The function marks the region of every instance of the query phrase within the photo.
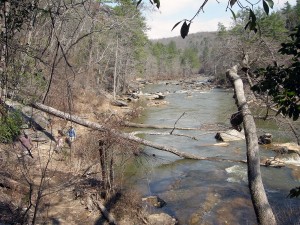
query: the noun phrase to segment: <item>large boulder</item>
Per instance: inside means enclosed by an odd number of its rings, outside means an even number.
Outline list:
[[[28,106],[24,106],[23,108],[22,106],[22,112],[25,116],[25,118],[27,121],[27,122],[31,123],[33,127],[34,127],[38,130],[45,130],[49,127],[50,123],[48,115],[45,113]]]
[[[245,138],[245,136],[243,132],[240,132],[234,129],[230,129],[232,130],[228,130],[223,132],[218,132],[215,136],[215,137],[217,140],[226,142],[235,141],[244,140]]]
[[[46,117],[48,116],[46,116],[41,113],[42,114],[36,114],[32,115],[31,120],[33,126],[38,130],[45,130],[49,127],[50,123],[49,119]]]

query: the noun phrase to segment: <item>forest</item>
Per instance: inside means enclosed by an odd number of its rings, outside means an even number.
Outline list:
[[[144,84],[162,81],[183,81],[206,77],[212,86],[227,89],[233,88],[239,119],[230,121],[233,128],[239,127],[243,123],[247,145],[247,159],[238,162],[248,165],[249,188],[258,224],[281,224],[274,216],[262,186],[259,168],[257,136],[253,119],[273,120],[291,134],[298,147],[300,143],[299,129],[300,99],[300,0],[293,6],[287,1],[281,10],[269,12],[274,4],[272,0],[262,0],[259,7],[251,3],[246,7],[240,4],[240,11],[232,13],[232,27],[225,27],[220,21],[217,31],[188,34],[188,30],[193,20],[174,21],[174,27],[182,25],[179,37],[150,40],[147,36],[147,23],[143,13],[160,7],[160,0],[147,1],[125,0],[108,1],[102,0],[0,0],[0,7],[0,164],[0,224],[157,224],[145,208],[137,191],[125,189],[127,166],[143,157],[145,146],[168,152],[185,159],[215,161],[220,159],[190,154],[172,147],[149,141],[126,129],[139,125],[129,122],[140,116],[147,107],[147,100],[138,97]],[[300,196],[300,187],[290,187],[289,197],[294,198]],[[196,15],[210,2],[204,0],[195,11]],[[247,107],[249,96],[257,102],[256,107]],[[241,2],[229,0],[228,7]],[[165,98],[160,92],[156,97]],[[171,136],[177,122],[171,128]]]

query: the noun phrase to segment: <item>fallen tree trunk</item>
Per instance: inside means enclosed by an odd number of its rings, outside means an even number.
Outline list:
[[[176,155],[182,158],[191,159],[205,160],[206,158],[192,154],[178,151],[176,148],[158,144],[142,139],[131,134],[123,133],[106,127],[97,123],[86,120],[74,115],[69,114],[58,110],[40,103],[36,103],[32,104],[33,107],[53,115],[73,122],[89,128],[90,128],[104,132],[110,132],[115,135],[122,138],[141,144],[171,153]]]
[[[35,103],[31,105],[37,109],[38,109],[48,113],[66,120],[71,121],[80,125],[97,130],[104,132],[110,132],[115,135],[122,138],[147,146],[174,154],[182,158],[199,160],[218,161],[224,161],[238,163],[247,163],[247,160],[239,160],[225,159],[214,157],[203,157],[189,153],[182,152],[173,147],[162,145],[137,137],[132,134],[122,133],[113,129],[108,128],[100,124],[83,119],[77,116],[66,113],[40,103]],[[270,166],[265,164],[259,164],[262,166]]]
[[[241,79],[237,73],[237,65],[228,70],[226,74],[232,83],[235,91],[236,101],[239,111],[241,111],[243,118],[243,122],[245,133],[247,148],[248,179],[251,196],[258,223],[264,225],[277,225],[276,220],[267,198],[261,177],[260,164],[259,150],[258,141],[255,123],[250,111],[245,97],[243,83]]]
[[[95,202],[103,215],[109,223],[111,225],[117,225],[117,223],[115,219],[112,214],[110,214],[108,210],[106,208],[100,201],[95,201]]]
[[[186,137],[194,140],[198,140],[195,136],[191,136],[182,134],[172,133],[172,134],[169,132],[159,132],[143,131],[136,131],[129,133],[135,135],[141,134],[154,135],[169,136],[175,136]]]
[[[141,124],[130,122],[125,121],[124,123],[123,121],[123,125],[128,127],[139,128],[160,129],[174,129],[174,127],[170,126],[151,125],[145,124]],[[176,127],[175,129],[178,130],[200,130],[200,128],[188,128]]]

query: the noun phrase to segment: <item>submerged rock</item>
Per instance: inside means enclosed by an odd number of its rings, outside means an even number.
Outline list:
[[[215,136],[215,137],[217,140],[226,142],[235,141],[244,140],[245,138],[244,133],[242,132],[238,132],[237,130],[233,129],[232,130],[228,130],[223,132],[218,132]]]
[[[285,162],[284,161],[280,159],[275,157],[270,157],[272,158],[269,158],[264,161],[261,161],[267,166],[279,168],[280,168],[285,166]]]
[[[288,149],[288,153],[296,153],[300,155],[300,146],[296,143],[274,143],[273,145],[274,147],[278,147],[280,148],[284,147]]]
[[[162,213],[158,214],[153,214],[148,216],[148,224],[153,225],[175,225],[177,224],[177,220],[174,218],[173,218],[169,215],[165,213]]]
[[[142,201],[144,201],[148,203],[149,205],[159,208],[161,208],[166,205],[166,202],[162,199],[157,196],[148,196],[150,197],[142,198]]]

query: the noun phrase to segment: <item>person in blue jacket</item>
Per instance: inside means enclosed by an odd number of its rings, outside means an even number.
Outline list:
[[[73,126],[70,126],[70,128],[67,133],[68,135],[69,141],[72,142],[76,139],[76,132]]]

